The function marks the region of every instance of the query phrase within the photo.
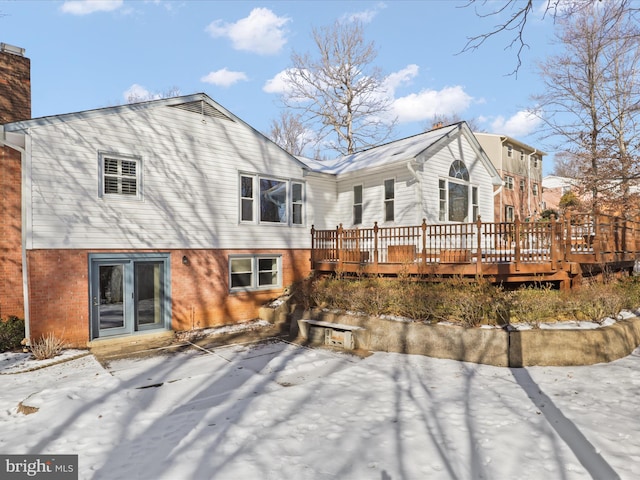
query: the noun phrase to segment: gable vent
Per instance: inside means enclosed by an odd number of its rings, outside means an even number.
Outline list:
[[[202,100],[201,100],[169,106],[172,108],[178,108],[192,113],[196,113],[202,115],[210,117],[234,121],[209,104]]]

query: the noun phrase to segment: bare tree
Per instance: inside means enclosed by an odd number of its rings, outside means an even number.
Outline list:
[[[634,9],[630,9],[630,0],[605,2],[577,11],[558,22],[560,29],[557,39],[564,52],[549,58],[540,64],[540,72],[545,88],[545,93],[534,97],[544,114],[546,135],[559,140],[572,164],[570,170],[576,173],[582,190],[589,193],[594,206],[602,207],[603,203],[628,207],[631,199],[631,182],[639,177],[640,169],[638,154],[638,131],[637,126],[640,79],[634,74],[640,66],[637,49],[638,30]]]
[[[298,114],[295,114],[288,110],[283,110],[278,119],[272,120],[269,132],[267,134],[268,137],[285,150],[291,154],[297,156],[302,155],[308,147],[316,143],[314,134],[306,128]]]
[[[553,175],[574,179],[579,177],[581,173],[579,166],[578,158],[577,158],[568,151],[560,151],[554,155],[554,166],[552,172]]]
[[[455,114],[450,115],[440,114],[436,114],[431,121],[423,126],[423,131],[428,131],[438,126],[442,126],[451,125],[460,122],[464,120],[468,125],[470,129],[474,132],[485,132],[485,130],[480,127],[480,123],[478,119],[474,118],[469,119],[465,119],[454,113]]]
[[[133,93],[127,96],[127,101],[128,104],[146,101],[159,99],[176,97],[181,95],[181,92],[179,88],[174,86],[165,91],[161,92],[152,93],[150,92],[144,95],[141,95]]]
[[[348,154],[362,148],[378,144],[389,138],[395,122],[389,115],[392,100],[384,93],[381,70],[373,65],[377,53],[373,42],[365,42],[362,23],[358,22],[337,22],[332,25],[313,30],[312,36],[316,49],[314,57],[309,53],[301,54],[294,52],[291,57],[292,68],[287,70],[286,77],[288,88],[283,97],[284,105],[300,112],[300,120],[308,128],[314,131],[319,142],[325,142],[326,147],[342,154]]]
[[[473,51],[479,48],[491,37],[505,34],[509,36],[505,49],[516,49],[516,65],[511,74],[517,74],[522,64],[523,52],[530,47],[526,40],[526,28],[531,16],[537,14],[534,8],[535,4],[534,0],[504,0],[497,2],[490,2],[486,0],[469,0],[462,8],[474,7],[477,16],[482,19],[496,18],[500,20],[487,31],[467,38],[467,42],[461,52]],[[601,0],[545,0],[546,3],[541,14],[543,18],[548,17],[555,19],[561,17],[567,17],[577,13]]]

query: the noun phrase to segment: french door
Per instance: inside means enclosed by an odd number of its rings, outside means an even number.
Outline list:
[[[169,256],[162,254],[91,254],[90,259],[90,281],[91,335],[92,339],[118,335],[130,335],[141,331],[170,328]]]

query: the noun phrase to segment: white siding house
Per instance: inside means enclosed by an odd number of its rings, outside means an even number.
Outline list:
[[[117,335],[133,335],[151,330],[180,330],[229,323],[256,318],[259,306],[280,294],[286,286],[308,274],[309,220],[314,214],[307,197],[306,166],[204,94],[192,95],[9,123],[0,132],[3,146],[21,152],[23,237],[27,275],[26,312],[32,337],[52,331],[76,345],[86,345],[87,341]]]
[[[329,161],[323,162],[303,159],[314,172],[323,173],[324,177],[308,177],[309,183],[317,196],[316,190],[324,190],[325,198],[331,198],[329,191],[334,185],[325,178],[330,175],[335,179],[335,206],[325,208],[323,217],[314,217],[315,228],[328,229],[342,223],[344,227],[364,226],[369,228],[376,221],[379,226],[402,225],[418,225],[425,219],[429,223],[474,222],[479,215],[486,222],[492,222],[494,218],[493,199],[495,187],[499,187],[502,183],[497,171],[478,143],[465,121]]]
[[[77,347],[106,338],[166,330],[186,330],[256,319],[260,306],[282,294],[286,287],[310,273],[311,225],[318,229],[359,226],[418,225],[424,217],[429,223],[472,222],[480,215],[484,221],[493,221],[493,191],[501,179],[464,122],[452,125],[326,162],[295,158],[203,93],[192,95],[8,123],[0,127],[0,147],[18,161],[0,163],[3,175],[10,173],[9,165],[16,164],[20,186],[11,201],[21,213],[21,245],[12,245],[21,255],[27,336],[33,338],[52,332]]]

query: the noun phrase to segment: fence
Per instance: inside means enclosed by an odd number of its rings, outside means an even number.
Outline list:
[[[559,262],[600,263],[634,260],[640,250],[640,222],[605,215],[573,214],[557,219],[553,216],[549,221],[521,222],[518,218],[513,222],[483,223],[479,217],[475,223],[445,224],[428,224],[424,219],[421,225],[407,226],[379,227],[376,222],[372,228],[345,228],[341,225],[333,230],[311,230],[312,243],[311,258],[314,268],[319,263],[334,264],[339,268],[344,264],[356,264],[369,266],[375,272],[380,264],[413,264],[432,265],[457,263],[462,264],[475,264],[477,272],[481,274],[483,265],[500,263],[525,264],[548,264],[551,270],[555,270]]]

